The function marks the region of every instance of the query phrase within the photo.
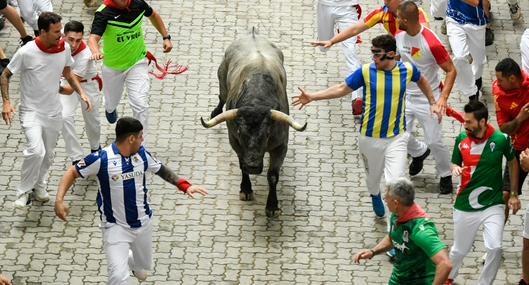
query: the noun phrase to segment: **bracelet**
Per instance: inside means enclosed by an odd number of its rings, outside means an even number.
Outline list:
[[[370,249],[370,251],[372,254],[372,256],[375,256],[376,254],[374,250],[372,249]]]
[[[179,180],[176,185],[178,189],[185,193],[186,193],[189,187],[191,187],[191,184],[185,179],[183,178]]]
[[[510,193],[511,197],[517,197],[518,195],[518,193],[516,192],[512,192]]]
[[[168,35],[162,38],[164,40],[171,40],[171,35],[168,34]]]

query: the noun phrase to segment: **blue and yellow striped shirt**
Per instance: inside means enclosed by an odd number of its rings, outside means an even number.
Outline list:
[[[344,80],[348,86],[354,90],[363,87],[363,112],[361,120],[361,128],[360,133],[366,136],[376,138],[390,138],[398,135],[406,130],[405,109],[405,93],[407,85],[410,81],[416,82],[420,79],[421,73],[412,63],[406,62],[397,62],[395,66],[391,71],[377,70],[375,63],[365,64]]]

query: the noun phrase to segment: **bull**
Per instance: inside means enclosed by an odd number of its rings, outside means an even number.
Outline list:
[[[219,103],[211,114],[211,119],[206,122],[201,118],[202,125],[207,129],[223,122],[227,123],[229,141],[233,149],[237,154],[242,175],[242,180],[240,186],[240,199],[244,201],[255,200],[249,175],[263,173],[263,161],[265,152],[269,152],[270,160],[267,176],[269,187],[269,192],[266,205],[266,213],[268,217],[276,216],[279,212],[277,196],[277,186],[280,170],[287,152],[289,126],[298,131],[304,131],[307,124],[302,125],[294,121],[289,115],[289,107],[286,89],[286,74],[283,64],[283,54],[277,47],[266,39],[256,35],[253,30],[250,36],[234,41],[227,49],[218,70],[219,88]],[[222,112],[225,104],[227,110]]]

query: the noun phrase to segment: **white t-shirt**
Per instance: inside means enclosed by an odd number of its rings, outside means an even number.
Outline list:
[[[74,63],[71,67],[74,74],[86,80],[90,80],[97,75],[96,67],[94,61],[90,60],[91,52],[89,48],[85,47],[83,50],[73,56]]]
[[[341,6],[339,7],[346,6],[358,5],[360,0],[319,0],[319,3],[322,4],[329,6]]]
[[[19,73],[21,77],[20,90],[21,98],[20,107],[20,111],[33,111],[47,115],[55,115],[61,113],[62,107],[58,93],[61,78],[64,68],[73,64],[70,47],[66,42],[65,45],[65,50],[57,53],[48,53],[44,52],[36,45],[35,41],[31,41],[16,51],[7,68],[14,74]]]
[[[439,74],[439,65],[444,63],[451,58],[450,57],[446,49],[439,39],[431,30],[426,27],[422,26],[421,30],[417,35],[413,36],[408,35],[405,31],[402,31],[395,36],[397,46],[397,50],[401,57],[401,61],[413,63],[420,71],[423,76],[427,79],[433,90],[439,88],[441,81]],[[409,94],[418,95],[423,93],[415,83],[411,81],[407,88],[407,93]]]

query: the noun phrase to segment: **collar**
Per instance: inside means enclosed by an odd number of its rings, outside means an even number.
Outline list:
[[[75,56],[81,52],[85,49],[86,49],[87,46],[84,41],[82,41],[78,49],[72,53],[72,56]]]
[[[426,212],[416,203],[412,203],[414,204],[402,215],[398,216],[397,221],[397,225],[399,225],[407,222],[414,219],[427,217],[427,216]]]
[[[480,144],[488,140],[492,135],[495,131],[495,128],[489,123],[488,122],[486,132],[483,138],[479,139],[469,136],[468,137],[472,142],[476,144]]]
[[[128,0],[127,7],[125,8],[120,8],[114,5],[113,1],[111,0],[104,0],[104,2],[103,4],[108,7],[115,9],[122,10],[128,10],[131,4],[132,0]]]
[[[35,39],[35,43],[40,50],[45,53],[51,53],[49,54],[59,53],[65,50],[65,43],[63,39],[62,38],[59,42],[59,45],[55,47],[47,48],[41,40],[40,37],[36,37]]]

